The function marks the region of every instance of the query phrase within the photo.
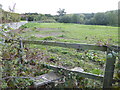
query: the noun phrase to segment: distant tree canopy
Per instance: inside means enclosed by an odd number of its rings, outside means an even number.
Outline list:
[[[118,24],[118,10],[114,11],[110,11],[105,13],[105,14],[107,18],[108,23],[106,24],[113,26],[117,26]]]
[[[95,13],[91,18],[87,19],[86,20],[86,24],[95,25],[103,25],[116,26],[118,25],[118,11],[116,10],[112,11],[108,11],[104,13]]]
[[[72,14],[66,14],[65,9],[60,9],[57,11],[58,15],[45,14],[31,13],[26,13],[21,15],[21,20],[36,21],[49,22],[53,22],[68,23],[75,23],[80,24],[95,25],[102,25],[117,26],[118,24],[118,12],[117,10],[109,11],[102,13],[88,13]]]
[[[68,14],[61,16],[59,14],[58,19],[55,19],[59,22],[64,23],[76,23],[80,24],[95,25],[102,25],[117,26],[118,24],[118,11],[116,10],[112,10],[114,11],[108,11],[104,13],[88,13],[74,14]]]
[[[2,9],[2,4],[0,4],[0,9]]]
[[[56,22],[56,20],[55,20],[53,15],[49,14],[45,14],[31,13],[24,13],[26,14],[21,14],[21,20],[33,21],[46,22],[50,22],[48,23],[52,22]]]
[[[93,18],[94,18],[94,23],[97,25],[107,25],[108,23],[107,16],[103,13],[96,13]]]

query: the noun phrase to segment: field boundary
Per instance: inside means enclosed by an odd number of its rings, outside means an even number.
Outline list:
[[[69,48],[73,48],[79,50],[96,50],[100,51],[107,52],[106,55],[106,63],[105,67],[104,76],[101,76],[89,73],[78,71],[74,71],[61,67],[59,67],[51,65],[43,65],[50,68],[51,69],[59,69],[57,70],[61,69],[67,72],[70,72],[77,73],[81,76],[87,78],[89,78],[102,81],[103,83],[103,89],[107,88],[111,88],[113,83],[115,82],[119,82],[113,79],[115,64],[116,60],[116,56],[114,55],[113,55],[112,51],[117,52],[119,52],[120,48],[120,47],[116,46],[110,46],[115,49],[110,50],[112,49],[107,46],[91,45],[87,44],[83,44],[69,43],[58,42],[48,41],[38,41],[22,40],[9,40],[7,41],[6,39],[6,43],[11,43],[13,41],[19,41],[20,47],[22,49],[23,49],[23,45],[26,44],[31,44],[42,45],[55,46]],[[19,58],[22,60],[22,57]]]

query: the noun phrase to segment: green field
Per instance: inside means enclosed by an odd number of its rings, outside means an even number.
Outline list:
[[[90,44],[103,45],[111,44],[113,45],[117,45],[118,41],[118,28],[116,27],[107,26],[89,25],[72,24],[58,23],[28,23],[21,27],[20,34],[20,36],[28,40],[44,40],[61,42],[80,43]],[[54,59],[56,63],[52,63],[52,64],[65,66],[69,67],[81,66],[88,72],[92,72],[96,67],[99,68],[99,67],[103,69],[103,64],[105,63],[104,61],[106,60],[106,56],[104,52],[97,51],[84,51],[76,52],[76,50],[75,49],[71,49],[65,48],[48,46],[38,45],[29,45],[33,48],[37,48],[47,53],[46,57],[47,56],[49,56],[49,59]],[[99,71],[98,72],[103,74],[103,70]],[[97,64],[96,66],[95,63]],[[85,53],[87,52],[87,54]],[[97,63],[95,62],[99,62]],[[102,68],[101,66],[102,64]],[[88,68],[90,69],[87,69]]]
[[[20,36],[28,40],[44,40],[62,42],[78,43],[93,44],[100,45],[104,45],[108,44],[117,45],[118,41],[118,28],[116,27],[107,26],[89,25],[72,24],[58,23],[28,23],[26,24],[20,28]],[[56,63],[52,63],[52,64],[65,66],[69,67],[82,66],[87,72],[91,72],[95,71],[94,70],[95,67],[99,68],[99,67],[103,69],[103,65],[105,60],[106,60],[105,54],[104,52],[94,51],[88,51],[81,52],[83,51],[78,52],[77,53],[75,49],[70,49],[58,47],[45,46],[41,45],[31,45],[32,48],[37,48],[47,53],[47,56],[49,56],[49,59],[54,59]],[[103,75],[103,71],[102,70],[98,70],[98,73],[98,74],[102,73]],[[96,65],[94,64],[95,62],[97,65]],[[86,52],[88,53],[86,54],[85,52]],[[96,63],[96,62],[98,62],[98,64]],[[101,64],[102,66],[102,67],[100,66]],[[95,72],[93,73],[97,73],[97,72]],[[88,68],[90,69],[87,69]]]
[[[50,40],[64,42],[80,43],[93,44],[100,44],[104,45],[109,43],[110,44],[117,45],[118,43],[118,27],[104,26],[92,25],[88,25],[72,24],[56,23],[29,23],[20,28],[28,28],[24,30],[23,31],[22,36],[27,39],[44,40]]]
[[[111,44],[113,45],[117,45],[118,41],[118,28],[116,27],[107,26],[89,25],[72,24],[56,23],[28,23],[20,27],[20,29],[12,31],[12,33],[18,33],[15,35],[18,35],[24,39],[29,40],[44,40],[61,42],[80,43],[90,44],[103,45]],[[31,45],[26,44],[24,50],[25,48],[24,53],[25,62],[31,62],[34,68],[35,69],[28,67],[31,71],[31,72],[25,70],[24,72],[27,76],[29,72],[31,76],[38,76],[48,72],[50,70],[41,68],[41,63],[49,64],[58,66],[62,66],[70,69],[76,67],[81,67],[86,72],[95,74],[99,75],[103,75],[105,66],[106,56],[106,52],[99,51],[95,50],[83,50],[79,51],[71,48],[65,48],[53,46],[37,45],[29,44]],[[59,84],[55,87],[74,87],[70,84],[72,84],[70,80],[75,80],[75,81],[72,82],[76,82],[76,80],[79,80],[77,82],[82,83],[84,84],[77,87],[91,87],[89,88],[98,87],[102,87],[102,83],[99,81],[97,81],[85,78],[82,78],[78,76],[76,77],[71,77],[73,78],[67,81],[63,84]],[[64,86],[66,85],[66,82],[68,86]]]

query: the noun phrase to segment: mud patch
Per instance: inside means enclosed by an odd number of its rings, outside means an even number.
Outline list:
[[[35,29],[36,31],[50,31],[53,30],[54,31],[60,30],[60,28],[37,28]],[[26,28],[25,29],[16,29],[16,30],[12,30],[8,32],[20,33],[21,32],[22,33],[22,32],[32,31],[32,29]],[[49,34],[45,36],[51,36]],[[52,34],[54,36],[55,33]],[[51,34],[51,33],[50,33]]]
[[[55,30],[60,30],[62,28],[37,28],[36,30],[44,31]]]
[[[58,36],[64,34],[60,32],[51,32],[53,33],[43,34],[37,34],[34,36],[39,37],[43,37],[54,36]]]
[[[25,29],[19,29],[11,30],[8,32],[16,33],[20,33],[28,31],[29,31],[31,30],[27,28]]]

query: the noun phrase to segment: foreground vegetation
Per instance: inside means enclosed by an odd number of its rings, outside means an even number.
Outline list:
[[[11,12],[4,11],[4,10],[0,8],[0,22],[1,24],[4,23],[17,22],[19,22],[21,18],[20,19],[20,14]]]
[[[106,53],[104,52],[88,50],[80,50],[70,49],[57,47],[38,45],[25,45],[24,49],[22,54],[18,52],[19,48],[18,43],[20,42],[13,42],[12,44],[8,44],[4,46],[3,52],[4,56],[4,60],[1,65],[6,67],[2,68],[5,69],[3,76],[4,77],[13,76],[22,77],[20,76],[29,77],[33,77],[41,75],[45,73],[50,72],[51,71],[41,66],[41,63],[50,64],[59,66],[63,66],[67,68],[79,67],[83,68],[85,72],[87,72],[99,75],[103,75],[104,68],[106,59]],[[7,39],[15,39],[21,37],[23,38],[21,39],[34,40],[47,40],[63,42],[80,43],[92,44],[101,45],[111,45],[109,44],[117,45],[118,41],[118,34],[117,27],[104,26],[86,25],[73,24],[53,23],[29,23],[27,24],[22,26],[20,29],[8,32],[7,34],[9,38]],[[60,87],[77,88],[75,87],[82,88],[101,88],[103,84],[99,81],[91,80],[92,79],[83,78],[77,75],[73,75],[69,74],[69,77],[63,79],[61,83],[57,83],[53,86],[56,87]],[[5,79],[2,84],[2,88],[8,87],[13,88],[17,87],[18,88],[22,87],[24,88],[28,87],[32,85],[33,81],[28,79],[20,78],[14,79],[16,78],[11,78],[9,79]],[[19,56],[22,55],[23,60],[23,64],[19,63]],[[43,87],[51,87],[51,85],[47,85]],[[61,71],[58,73],[62,73]]]

